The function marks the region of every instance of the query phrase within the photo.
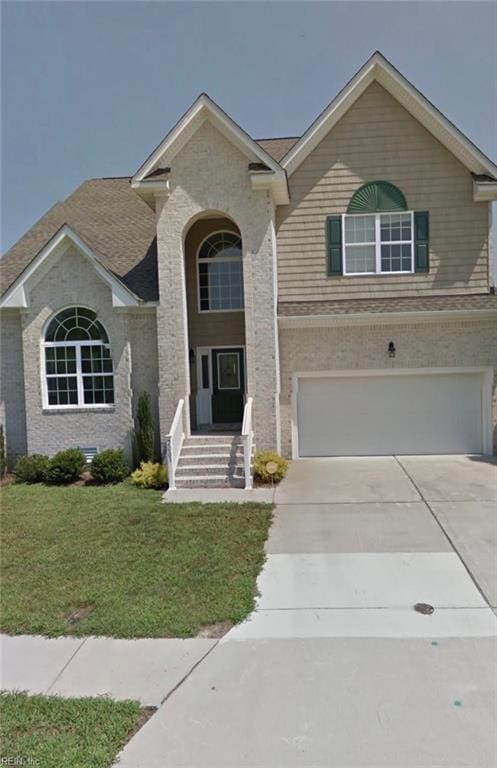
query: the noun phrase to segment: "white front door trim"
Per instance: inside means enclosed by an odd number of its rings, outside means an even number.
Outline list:
[[[492,367],[459,367],[425,368],[353,369],[329,371],[313,371],[295,372],[292,376],[291,419],[292,453],[292,459],[300,459],[297,411],[297,407],[299,384],[299,378],[317,378],[334,377],[339,378],[385,376],[395,376],[451,374],[481,374],[481,390],[482,406],[481,410],[482,424],[482,449],[484,454],[492,454],[492,385],[494,373]]]

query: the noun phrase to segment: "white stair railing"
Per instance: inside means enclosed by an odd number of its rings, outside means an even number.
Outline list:
[[[244,463],[245,489],[249,490],[253,488],[252,461],[253,436],[252,419],[252,415],[253,397],[248,397],[244,409],[242,428],[242,437],[244,453]]]
[[[178,403],[171,427],[170,431],[165,437],[167,457],[169,490],[176,490],[175,479],[175,474],[185,435],[183,428],[183,419],[184,399],[180,399]]]

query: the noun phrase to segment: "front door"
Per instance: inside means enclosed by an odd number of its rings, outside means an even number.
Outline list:
[[[244,352],[242,348],[212,349],[212,424],[233,423],[241,423],[243,416],[243,406],[245,386],[244,377]]]

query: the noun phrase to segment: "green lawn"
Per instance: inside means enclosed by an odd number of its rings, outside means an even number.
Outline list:
[[[115,702],[107,698],[89,699],[63,699],[55,697],[29,696],[23,693],[7,694],[3,692],[0,696],[0,765],[38,765],[44,768],[108,768],[131,735],[146,717],[137,702]]]
[[[239,622],[252,610],[256,591],[256,578],[264,559],[263,549],[271,517],[271,506],[255,504],[163,505],[158,492],[139,489],[125,483],[116,486],[98,487],[57,487],[10,485],[0,490],[2,544],[1,573],[1,630],[11,634],[77,635],[105,635],[117,637],[188,637],[196,634],[202,626],[224,621]]]

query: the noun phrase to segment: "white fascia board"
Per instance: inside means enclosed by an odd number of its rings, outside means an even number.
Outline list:
[[[42,249],[6,292],[0,301],[0,308],[25,308],[29,306],[26,287],[32,288],[45,273],[51,256],[57,259],[62,257],[72,243],[90,262],[103,281],[108,285],[112,293],[112,303],[114,307],[135,306],[140,304],[140,300],[117,278],[105,267],[101,263],[86,243],[67,225],[63,225]]]
[[[497,181],[493,182],[483,181],[475,181],[473,183],[473,198],[475,202],[493,201],[497,200]]]
[[[497,309],[479,310],[439,310],[425,311],[362,313],[290,316],[278,316],[279,327],[285,329],[311,328],[337,326],[362,326],[404,324],[416,323],[421,324],[469,320],[477,320],[497,318]]]
[[[472,172],[497,176],[497,166],[488,158],[394,67],[378,52],[376,52],[313,123],[300,139],[282,160],[280,164],[291,175],[371,83],[375,80],[391,94],[399,103]]]

